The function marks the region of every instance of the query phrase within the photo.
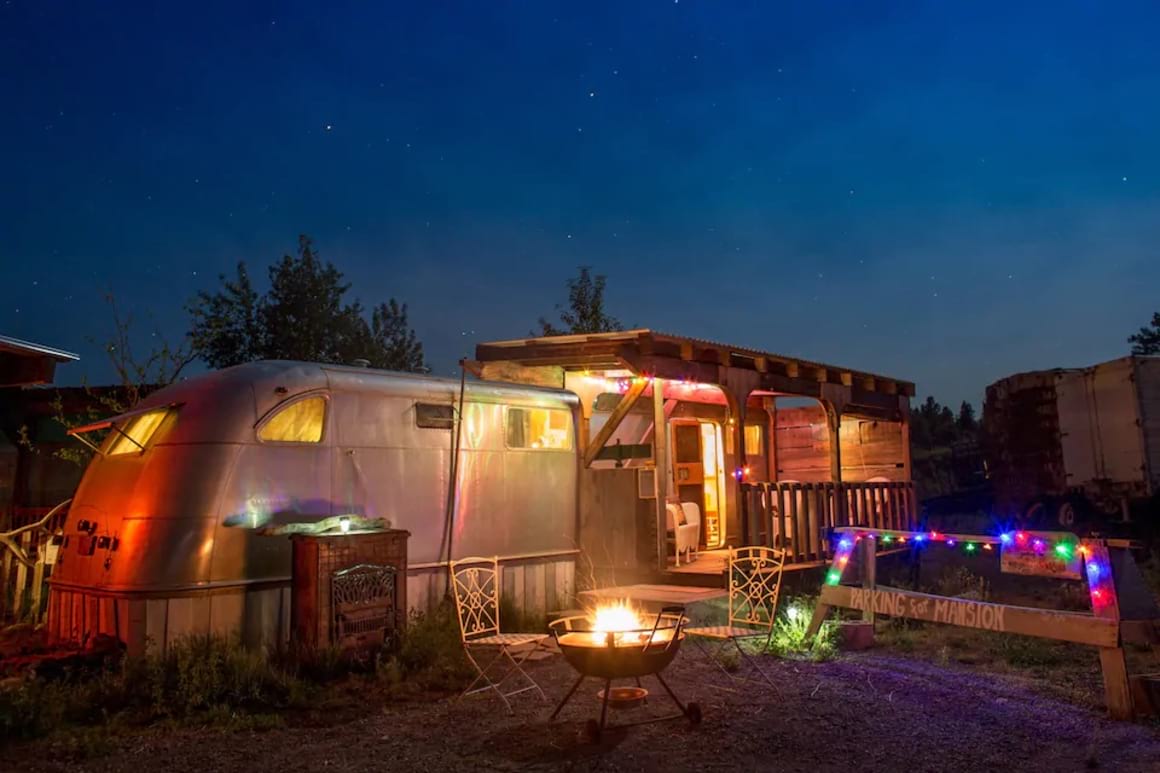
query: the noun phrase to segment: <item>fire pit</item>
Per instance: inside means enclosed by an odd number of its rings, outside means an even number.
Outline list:
[[[551,623],[550,628],[565,659],[579,673],[579,677],[550,716],[553,720],[573,696],[585,678],[593,677],[604,681],[604,688],[598,693],[602,706],[599,722],[590,718],[585,725],[589,740],[598,741],[607,725],[607,712],[610,705],[615,709],[639,706],[647,700],[648,691],[641,685],[641,677],[653,675],[681,712],[618,725],[627,726],[684,718],[694,725],[700,724],[702,716],[700,706],[694,702],[683,705],[659,673],[674,660],[684,637],[683,628],[686,622],[683,607],[664,607],[650,625],[626,604],[599,607],[593,614],[562,618]],[[613,679],[634,679],[635,687],[611,687]]]

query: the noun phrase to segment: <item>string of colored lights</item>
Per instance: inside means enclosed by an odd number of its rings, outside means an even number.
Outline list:
[[[1083,544],[1073,535],[1046,535],[1020,530],[1003,532],[996,536],[953,534],[925,531],[878,530],[845,527],[835,530],[836,539],[833,562],[825,577],[826,585],[837,585],[841,582],[851,554],[858,543],[865,539],[874,540],[878,546],[890,547],[908,545],[916,549],[928,543],[941,543],[952,548],[960,545],[965,554],[977,554],[980,550],[993,552],[995,544],[1000,546],[1000,551],[1007,550],[1044,556],[1064,562],[1081,561],[1093,608],[1096,612],[1116,602],[1112,573],[1106,557],[1106,551]]]

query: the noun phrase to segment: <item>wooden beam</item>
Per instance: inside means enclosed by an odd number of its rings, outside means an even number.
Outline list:
[[[841,585],[825,585],[822,590],[818,607],[840,607],[898,617],[1070,642],[1105,648],[1115,648],[1118,641],[1118,625],[1110,620],[1085,614],[990,603],[921,593],[880,586],[873,590]]]
[[[800,373],[800,368],[799,363],[793,361],[789,361],[784,364],[786,375],[793,378],[799,377]]]
[[[766,357],[761,356],[754,358],[754,368],[760,373],[764,373],[768,372],[768,361]]]
[[[667,539],[666,535],[667,513],[666,509],[670,471],[668,448],[668,430],[669,426],[666,415],[662,380],[654,377],[653,386],[653,402],[654,432],[653,445],[655,500],[656,544],[658,571],[667,571]]]
[[[692,361],[694,358],[694,352],[692,343],[688,342],[681,342],[679,345],[680,358],[684,361]]]
[[[850,372],[844,371],[840,373],[840,380],[842,385],[849,387],[853,387],[853,374]]]
[[[624,418],[643,394],[649,383],[647,379],[640,378],[634,380],[621,400],[611,413],[608,419],[585,449],[584,458],[584,468],[590,467],[604,446],[618,427]]]

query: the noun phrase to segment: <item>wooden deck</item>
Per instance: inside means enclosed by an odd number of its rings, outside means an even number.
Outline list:
[[[671,557],[667,571],[670,574],[689,575],[710,575],[716,577],[723,576],[726,570],[729,553],[728,549],[703,550],[697,554],[697,559],[691,563],[682,562],[680,566],[676,566]],[[800,563],[787,563],[782,570],[786,572],[809,569],[828,565],[829,561],[808,561]]]

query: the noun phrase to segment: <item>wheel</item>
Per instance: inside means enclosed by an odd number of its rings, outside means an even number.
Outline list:
[[[601,729],[599,723],[593,719],[588,719],[585,724],[585,735],[588,741],[595,743],[599,743],[601,736]]]
[[[1059,506],[1057,510],[1057,520],[1059,525],[1065,529],[1070,530],[1075,526],[1077,518],[1076,508],[1072,502],[1065,500]]]
[[[696,726],[701,724],[703,718],[701,706],[696,702],[691,702],[687,704],[686,713],[691,725]]]

